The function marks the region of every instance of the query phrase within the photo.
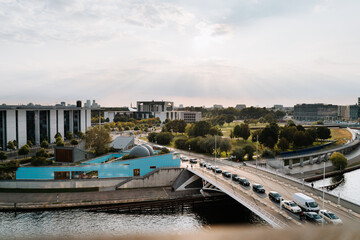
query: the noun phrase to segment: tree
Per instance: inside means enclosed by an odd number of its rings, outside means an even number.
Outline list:
[[[170,143],[172,140],[174,136],[169,132],[161,132],[156,135],[155,140],[158,144],[166,145],[170,144]]]
[[[248,144],[244,146],[243,149],[248,156],[248,160],[252,160],[255,150],[255,148],[252,144]]]
[[[187,150],[188,146],[186,146],[186,142],[188,139],[184,137],[176,139],[174,143],[175,147],[176,148],[180,149]]]
[[[184,133],[186,128],[187,124],[184,120],[172,120],[174,121],[169,121],[169,122],[165,124],[165,126],[168,132],[169,131],[170,131],[178,133]]]
[[[265,146],[270,148],[273,149],[276,144],[278,140],[278,125],[275,123],[271,123],[271,124],[264,128],[261,132],[259,136],[259,142]]]
[[[252,132],[252,140],[251,138],[252,142],[256,142],[262,131],[263,130],[259,129]]]
[[[230,137],[231,139],[235,137],[234,136],[233,130],[230,130]]]
[[[83,139],[84,139],[85,136],[83,132],[79,131],[76,133],[76,134],[78,138]]]
[[[57,132],[54,137],[56,140],[59,136],[60,137],[62,138],[62,134],[61,136],[60,132]]]
[[[40,145],[42,149],[43,148],[48,148],[49,147],[49,143],[45,140],[43,140]]]
[[[213,136],[218,135],[216,136],[221,136],[223,135],[221,129],[220,129],[216,126],[212,126],[209,130],[209,134]]]
[[[89,149],[89,148],[94,149],[96,155],[101,155],[107,152],[109,147],[109,145],[112,141],[110,134],[110,131],[100,126],[96,126],[91,128],[86,132],[85,137],[86,144],[85,147]]]
[[[148,134],[147,139],[150,141],[148,142],[152,142],[155,143],[155,139],[158,133],[152,132]]]
[[[169,154],[170,153],[169,149],[165,148],[162,148],[160,152],[158,154],[160,155],[165,154]]]
[[[27,144],[30,148],[33,146],[33,142],[30,140],[29,141],[28,139]]]
[[[279,140],[279,141],[277,145],[278,147],[279,148],[283,151],[287,150],[289,147],[289,143],[287,139],[283,137]]]
[[[290,126],[285,126],[285,127],[281,129],[279,137],[282,138],[284,138],[290,143],[294,142],[294,135],[297,130],[298,129],[294,126],[292,126],[288,125]]]
[[[69,140],[73,139],[74,138],[74,134],[71,132],[67,132],[66,135],[66,139]]]
[[[300,131],[296,131],[294,135],[294,146],[299,147],[306,146],[308,142],[307,137],[305,133],[306,132]]]
[[[234,137],[239,138],[241,135],[241,129],[240,125],[236,125],[233,130]]]
[[[64,147],[65,145],[64,140],[63,142],[62,136],[61,138],[60,136],[56,138],[56,144],[55,142],[56,146]]]
[[[24,155],[25,157],[28,153],[29,155],[30,149],[30,147],[26,144],[20,148],[18,152],[19,155]]]
[[[220,138],[221,140],[219,144],[220,150],[221,152],[225,152],[228,157],[228,153],[232,148],[231,140],[227,138]]]
[[[42,148],[38,150],[35,154],[36,157],[42,157],[47,158],[49,156],[47,152],[46,152],[44,148]]]
[[[15,145],[13,141],[9,141],[6,147],[8,148],[6,149],[15,150]]]
[[[7,158],[7,154],[5,152],[1,151],[0,154],[0,160],[6,160]]]
[[[198,121],[200,122],[193,123],[188,130],[188,135],[191,136],[195,136],[195,137],[199,136],[203,136],[203,137],[208,134],[210,129],[211,125],[209,122],[205,121]]]
[[[76,139],[72,139],[70,142],[70,144],[76,146],[74,145],[78,145],[78,141]]]
[[[246,155],[246,152],[241,147],[237,147],[232,151],[231,155],[235,156],[236,160],[243,160],[245,155]]]
[[[347,163],[347,158],[342,154],[338,152],[334,152],[329,158],[335,168],[339,170],[343,170],[346,168],[348,161]]]
[[[250,134],[250,129],[248,124],[241,124],[240,127],[240,137],[241,137],[245,140],[247,140],[249,138]]]
[[[318,127],[317,130],[317,137],[323,140],[326,139],[330,138],[331,136],[331,132],[329,128],[322,126],[320,127]]]

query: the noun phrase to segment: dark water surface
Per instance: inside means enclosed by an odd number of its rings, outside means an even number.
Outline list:
[[[23,238],[49,237],[86,236],[120,236],[136,234],[183,233],[204,230],[218,224],[266,224],[258,217],[239,204],[231,200],[227,200],[204,206],[198,206],[193,209],[189,208],[184,211],[148,213],[117,213],[93,212],[83,209],[78,209],[58,211],[24,212],[15,214],[10,212],[0,213],[0,239]]]

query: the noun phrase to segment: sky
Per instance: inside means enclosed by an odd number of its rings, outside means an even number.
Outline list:
[[[216,103],[231,107],[240,104],[271,107],[275,104],[290,106],[299,103],[324,103],[344,105],[355,104],[360,96],[360,0],[171,0],[30,0],[22,1],[0,0],[0,104],[25,104],[29,102],[50,105],[64,101],[74,104],[76,100],[96,99],[101,106],[129,106],[137,101],[158,100],[170,101],[187,106],[211,106]]]

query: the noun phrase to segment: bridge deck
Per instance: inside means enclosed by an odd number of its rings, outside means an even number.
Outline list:
[[[276,228],[284,228],[287,226],[293,226],[308,223],[299,221],[299,215],[293,214],[284,209],[280,212],[279,205],[269,200],[267,194],[258,194],[252,191],[251,187],[244,187],[228,178],[224,178],[221,174],[216,174],[205,168],[201,168],[197,164],[187,169],[217,187],[252,211],[261,217],[271,225]],[[222,170],[226,170],[232,173],[248,179],[251,184],[255,183],[259,183],[266,189],[266,193],[270,191],[275,191],[281,194],[284,199],[292,200],[293,193],[302,192],[302,189],[300,189],[291,184],[283,182],[277,179],[276,175],[272,175],[271,173],[266,173],[259,170],[257,171],[250,167],[235,167],[219,163],[217,164]],[[324,208],[333,212],[342,219],[344,224],[360,224],[360,218],[358,214],[354,213],[349,213],[346,209],[337,207],[336,203],[325,201]],[[303,191],[304,193],[314,198],[322,210],[322,198],[311,193]]]

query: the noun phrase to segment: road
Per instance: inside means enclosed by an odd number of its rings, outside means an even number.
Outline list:
[[[210,177],[215,181],[224,182],[224,181],[231,185],[243,196],[250,199],[263,209],[279,219],[289,225],[293,223],[300,223],[304,224],[304,222],[300,222],[299,215],[293,214],[283,208],[281,215],[280,212],[279,205],[271,201],[266,194],[255,194],[250,187],[243,187],[230,179],[224,177],[220,174],[216,174],[205,168],[201,168],[198,164],[194,164],[192,170],[209,177]],[[273,191],[280,193],[285,200],[291,200],[294,193],[303,191],[289,183],[286,183],[269,174],[252,168],[247,166],[237,167],[226,165],[220,162],[217,162],[217,166],[224,170],[228,171],[234,174],[238,174],[239,176],[247,178],[251,184],[258,183],[262,185],[266,190],[266,192]],[[345,225],[359,224],[360,220],[359,215],[353,213],[349,213],[346,209],[337,207],[335,203],[330,203],[326,201],[324,204],[325,209],[332,211],[339,217],[340,217]],[[309,192],[304,192],[304,193],[314,198],[322,210],[322,202],[318,195],[316,196]],[[182,162],[183,168],[190,163],[187,162]],[[285,217],[290,217],[293,218],[289,220]]]

